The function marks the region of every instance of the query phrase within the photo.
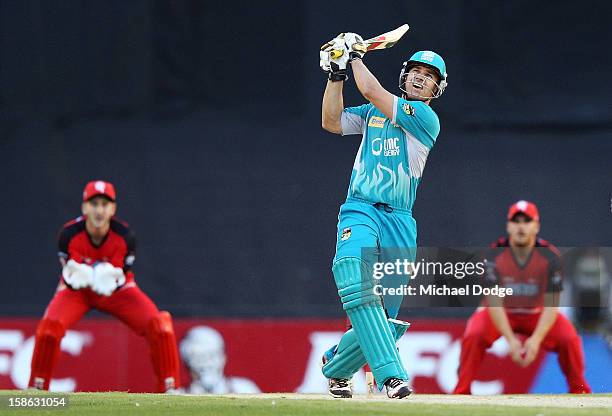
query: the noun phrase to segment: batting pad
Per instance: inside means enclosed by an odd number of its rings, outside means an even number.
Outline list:
[[[339,259],[334,265],[332,269],[339,294],[345,310],[353,326],[360,348],[376,379],[380,390],[388,379],[393,377],[405,380],[409,380],[401,361],[395,343],[394,336],[387,321],[380,298],[373,291],[373,277],[367,265],[363,260],[353,257]]]
[[[366,359],[360,347],[355,333],[352,327],[343,336],[335,351],[334,357],[323,366],[322,371],[325,377],[330,378],[336,378],[349,379],[366,364]],[[405,333],[410,325],[408,322],[394,319],[388,319],[389,326],[394,336],[395,341],[399,340]]]

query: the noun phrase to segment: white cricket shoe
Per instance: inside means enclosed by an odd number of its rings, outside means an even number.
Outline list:
[[[331,378],[328,381],[328,391],[331,396],[335,398],[352,398],[352,389],[351,382],[349,379]],[[322,368],[329,360],[328,354],[326,353],[322,355],[321,366]]]
[[[328,380],[328,390],[330,395],[335,398],[352,398],[352,390],[350,380],[344,379],[332,378]]]
[[[403,380],[395,378],[389,378],[385,384],[386,389],[388,397],[394,399],[401,399],[409,396],[412,392],[407,382]]]

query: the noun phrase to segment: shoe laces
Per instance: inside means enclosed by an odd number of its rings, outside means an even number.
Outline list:
[[[387,387],[392,389],[395,388],[401,384],[402,384],[403,381],[399,379],[395,378],[393,378],[389,380],[387,384]]]
[[[334,379],[333,383],[334,383],[335,386],[343,388],[349,386],[349,380],[345,379]]]

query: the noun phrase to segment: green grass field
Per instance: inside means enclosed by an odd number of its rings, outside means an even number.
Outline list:
[[[0,391],[0,415],[112,415],[222,415],[226,416],[241,415],[289,415],[293,416],[308,415],[370,415],[375,414],[411,416],[416,415],[488,416],[493,415],[505,416],[606,415],[612,414],[612,395],[595,395],[581,396],[559,395],[529,395],[472,397],[468,396],[416,395],[405,400],[394,401],[383,398],[368,399],[361,397],[348,400],[332,399],[322,395],[275,394],[214,396],[169,395],[114,393],[68,393],[69,405],[62,409],[8,408],[9,397],[42,397],[53,394],[40,392]]]

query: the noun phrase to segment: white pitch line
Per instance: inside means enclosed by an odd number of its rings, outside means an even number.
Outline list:
[[[576,408],[605,408],[612,409],[612,396],[608,395],[514,395],[479,396],[432,394],[414,394],[403,400],[391,400],[382,395],[369,399],[364,395],[357,395],[350,399],[334,399],[328,395],[316,394],[272,393],[262,394],[238,394],[222,395],[218,397],[247,399],[288,400],[327,400],[353,402],[383,402],[409,405],[411,403],[450,405],[479,405],[502,406],[537,407]]]

